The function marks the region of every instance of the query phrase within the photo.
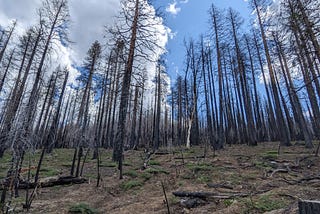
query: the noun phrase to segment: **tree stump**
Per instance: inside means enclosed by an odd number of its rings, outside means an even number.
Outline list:
[[[301,200],[299,202],[299,214],[319,214],[320,212],[320,201]]]

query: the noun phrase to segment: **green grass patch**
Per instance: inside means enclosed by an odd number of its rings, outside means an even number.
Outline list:
[[[262,195],[260,196],[256,199],[246,199],[245,201],[246,209],[241,213],[251,213],[255,211],[257,211],[260,213],[268,212],[274,210],[280,209],[285,207],[288,205],[288,201],[287,201],[283,198],[276,198],[269,194],[265,194],[267,195]]]
[[[128,181],[121,183],[120,188],[126,191],[136,187],[139,187],[143,185],[143,182],[139,180],[132,180]]]
[[[141,172],[140,177],[145,181],[149,181],[147,180],[151,179],[152,175],[150,173],[146,172],[142,173]]]
[[[207,163],[200,163],[198,164],[194,163],[189,163],[185,166],[187,166],[187,168],[191,170],[195,173],[199,172],[200,171],[212,171],[213,169],[212,165]]]
[[[149,168],[144,171],[151,174],[161,174],[161,173],[165,174],[169,174],[169,172],[162,168]]]
[[[269,150],[271,151],[267,151],[264,153],[262,155],[263,158],[269,160],[274,160],[278,158],[278,151],[274,150]]]
[[[158,165],[158,166],[161,165],[159,161],[154,160],[150,160],[149,163],[149,165],[153,166]]]
[[[186,149],[184,153],[188,154],[192,154],[196,153],[196,152],[194,148],[189,148],[191,149]]]
[[[84,203],[79,203],[81,204],[77,204],[73,205],[70,207],[68,212],[72,214],[98,214],[98,211],[93,208],[92,208],[88,205]]]
[[[254,173],[245,173],[243,174],[242,175],[243,179],[246,180],[256,180],[258,175]]]
[[[210,176],[204,175],[202,175],[198,177],[197,180],[198,182],[203,183],[207,183],[212,181],[212,178]]]
[[[138,173],[134,170],[130,170],[125,172],[124,171],[124,175],[128,176],[132,178],[134,178],[138,177]]]
[[[271,165],[268,163],[264,161],[255,161],[254,164],[257,168],[270,170],[271,169],[272,169]]]
[[[128,162],[125,161],[123,164],[125,166],[132,166],[132,164]]]
[[[183,179],[190,180],[194,178],[194,175],[191,173],[184,173],[186,174],[182,174],[181,177]]]
[[[51,168],[41,168],[40,171],[40,175],[43,177],[50,177],[58,175],[60,173],[56,170]]]
[[[243,180],[243,178],[238,174],[232,174],[229,176],[226,177],[230,179],[229,180],[232,184],[237,185],[241,184]]]

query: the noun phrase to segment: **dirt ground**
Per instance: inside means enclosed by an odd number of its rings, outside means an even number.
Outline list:
[[[72,207],[87,206],[95,213],[139,214],[144,213],[168,213],[162,186],[164,186],[168,201],[170,213],[219,213],[223,214],[248,213],[297,213],[299,200],[320,200],[320,166],[319,157],[315,157],[312,150],[304,148],[301,144],[281,149],[278,156],[278,143],[260,143],[256,148],[243,145],[236,145],[228,146],[223,150],[215,152],[201,147],[193,147],[189,151],[181,148],[169,149],[162,149],[157,153],[152,155],[147,168],[142,170],[143,163],[146,155],[143,151],[130,151],[125,153],[124,180],[119,180],[117,167],[111,160],[111,151],[101,150],[101,171],[102,179],[99,187],[96,187],[96,160],[91,160],[89,155],[84,168],[83,177],[88,178],[88,183],[44,188],[39,188],[29,213],[69,213]],[[55,150],[52,155],[46,155],[41,177],[68,174],[72,156],[72,150]],[[178,191],[201,192],[207,192],[211,195],[198,200],[193,204],[194,208],[187,208],[191,198],[175,197],[172,193]],[[21,190],[20,197],[13,200],[12,205],[15,209],[15,213],[27,213],[22,208],[25,192]]]

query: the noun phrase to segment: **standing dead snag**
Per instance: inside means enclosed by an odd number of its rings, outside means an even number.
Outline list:
[[[82,80],[85,85],[84,90],[81,101],[76,125],[80,136],[74,152],[75,152],[72,164],[71,175],[73,175],[74,167],[76,167],[76,176],[81,176],[81,172],[80,167],[83,150],[87,136],[87,129],[89,125],[89,111],[91,92],[93,77],[95,71],[101,54],[101,46],[99,42],[95,41],[91,46],[87,54],[88,55],[85,63],[85,67],[88,72],[88,77],[84,77]],[[78,156],[77,166],[75,166],[75,160]]]
[[[118,129],[116,139],[116,144],[114,147],[114,160],[119,162],[118,168],[120,172],[119,178],[122,179],[123,177],[122,171],[123,151],[123,147],[125,139],[125,134],[126,128],[125,130],[126,117],[128,105],[129,94],[130,88],[131,76],[133,69],[134,56],[137,37],[137,32],[139,13],[139,0],[136,0],[135,5],[135,10],[134,17],[132,25],[132,29],[130,42],[130,46],[128,58],[126,65],[125,73],[123,79],[123,84],[122,88],[120,104],[119,109],[119,114]]]
[[[156,44],[158,31],[157,27],[159,21],[154,11],[146,0],[128,0],[122,2],[123,7],[121,12],[124,17],[122,17],[129,26],[116,26],[115,30],[111,29],[115,35],[113,36],[122,38],[126,37],[129,42],[128,47],[128,53],[123,77],[118,116],[118,121],[116,137],[113,153],[113,160],[118,162],[118,166],[120,173],[119,179],[122,179],[123,149],[126,139],[126,127],[128,106],[128,102],[130,95],[130,88],[133,70],[135,62],[139,61],[136,58],[146,61],[152,60],[151,56],[155,53],[154,49],[160,47]]]

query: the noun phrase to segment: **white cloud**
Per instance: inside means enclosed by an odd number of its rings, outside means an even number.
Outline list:
[[[169,28],[166,29],[166,34],[171,40],[175,38],[177,36],[178,32],[177,31],[173,32],[171,32],[173,31]]]
[[[69,0],[70,17],[71,21],[69,31],[69,38],[73,43],[68,47],[64,47],[62,44],[56,43],[57,50],[51,54],[51,60],[49,66],[55,69],[59,62],[62,67],[67,66],[70,72],[69,79],[69,83],[74,82],[79,72],[71,65],[81,65],[91,44],[96,40],[100,41],[102,45],[105,45],[106,41],[103,37],[105,33],[104,26],[110,26],[114,24],[114,17],[118,12],[120,8],[120,0],[107,0],[103,1],[93,0],[89,1],[85,0]],[[4,27],[8,27],[13,19],[17,19],[18,24],[17,26],[16,37],[23,34],[27,28],[38,23],[37,9],[41,7],[42,0],[30,0],[26,1],[20,0],[0,0],[0,24]],[[157,28],[159,33],[157,36],[158,45],[164,48],[167,43],[169,38],[171,39],[175,37],[176,33],[172,32],[170,28],[168,28],[161,23]],[[149,83],[150,87],[152,87],[151,79],[154,77],[156,66],[151,62],[146,65],[148,71]],[[176,2],[169,9],[173,14],[177,14],[180,10],[180,8],[176,8]],[[154,61],[163,53],[163,49],[155,51],[158,52],[152,57]]]
[[[96,40],[103,42],[104,26],[113,24],[113,17],[116,15],[120,8],[120,4],[119,0],[90,1],[84,0],[69,0],[70,14],[72,20],[70,32],[70,40],[76,43],[72,47],[75,52],[77,61],[82,60],[85,56],[92,43]]]
[[[172,14],[173,15],[177,15],[181,10],[181,8],[179,7],[177,7],[177,3],[176,1],[172,3],[167,6],[166,11],[167,12]]]
[[[185,4],[189,2],[189,0],[181,0],[180,2],[181,4]]]
[[[112,17],[120,10],[120,2],[117,0],[93,1],[81,0],[69,0],[69,6],[71,21],[69,32],[69,39],[73,42],[69,48],[64,47],[62,44],[57,44],[58,51],[52,55],[52,61],[60,62],[63,66],[67,66],[71,72],[71,80],[74,80],[77,74],[76,70],[71,65],[75,63],[81,64],[86,54],[92,43],[96,40],[103,42],[104,26],[109,24],[111,25],[113,21]],[[23,34],[27,28],[38,23],[38,18],[37,11],[41,6],[43,0],[30,0],[26,1],[18,0],[12,0],[8,1],[0,1],[0,25],[7,28],[14,19],[18,20],[15,34],[16,37]],[[56,67],[56,63],[51,63]]]

